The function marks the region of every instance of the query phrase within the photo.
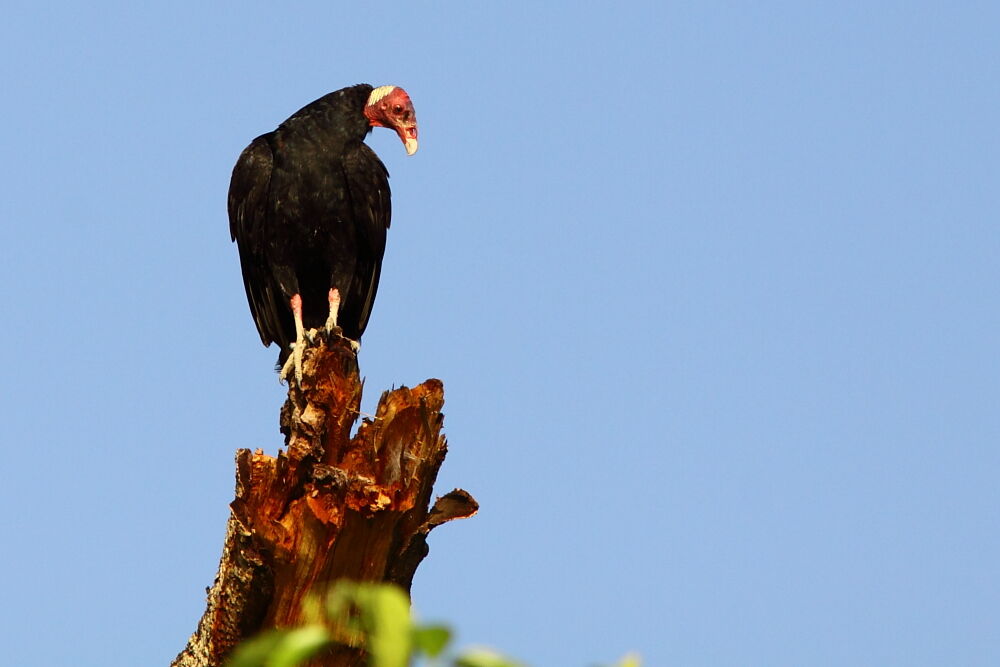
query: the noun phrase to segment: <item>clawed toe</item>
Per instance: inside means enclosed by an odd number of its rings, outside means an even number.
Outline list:
[[[294,370],[295,379],[297,383],[301,384],[303,375],[303,358],[306,345],[304,341],[302,343],[290,343],[291,352],[280,372],[279,376],[282,381],[288,381],[289,373]]]

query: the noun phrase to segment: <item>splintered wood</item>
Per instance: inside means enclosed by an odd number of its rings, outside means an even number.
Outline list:
[[[337,579],[390,582],[409,590],[417,566],[427,554],[426,534],[438,524],[474,515],[479,506],[468,493],[457,488],[430,505],[433,484],[448,449],[442,431],[443,385],[433,378],[414,388],[402,387],[382,394],[374,419],[365,418],[353,438],[350,434],[359,415],[362,387],[356,357],[346,340],[335,338],[328,343],[322,339],[305,351],[301,385],[292,380],[280,417],[286,447],[276,457],[244,449],[237,451],[237,483],[220,569],[208,597],[208,607],[187,647],[171,664],[181,667],[221,665],[233,645],[263,629],[298,625],[305,596],[325,591]],[[358,656],[344,655],[325,664],[355,664]]]

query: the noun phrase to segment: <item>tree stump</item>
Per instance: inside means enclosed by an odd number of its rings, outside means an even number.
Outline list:
[[[413,388],[402,387],[383,393],[373,419],[365,418],[353,438],[350,434],[358,418],[362,391],[357,358],[348,341],[335,336],[325,341],[322,336],[304,352],[302,383],[290,379],[288,398],[281,410],[281,428],[286,447],[275,458],[260,451],[238,450],[236,456],[236,489],[218,573],[208,595],[207,609],[184,650],[173,660],[172,667],[217,667],[236,644],[263,629],[300,625],[303,601],[311,593],[323,594],[335,580],[392,582],[409,591],[415,570],[428,551],[426,536],[432,528],[453,519],[473,516],[479,507],[468,493],[457,488],[430,505],[433,484],[448,449],[442,431],[443,384],[431,379]],[[344,647],[321,660],[325,665],[361,665],[364,659],[358,650]]]

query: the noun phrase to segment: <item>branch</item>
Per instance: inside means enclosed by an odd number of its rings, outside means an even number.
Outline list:
[[[207,609],[186,647],[173,662],[172,667],[215,667],[242,640],[266,628],[295,626],[301,622],[302,602],[311,593],[321,594],[337,579],[392,582],[409,591],[417,566],[427,554],[426,534],[440,523],[475,515],[479,504],[466,492],[457,488],[430,505],[432,487],[448,449],[442,429],[443,384],[432,379],[412,389],[403,387],[382,394],[373,420],[365,418],[353,438],[350,434],[359,414],[362,386],[356,356],[346,340],[336,337],[320,342],[305,351],[301,385],[293,380],[280,415],[286,450],[274,457],[244,449],[236,451],[236,496],[232,504],[219,571],[208,595]],[[356,649],[343,648],[330,654],[322,664],[337,665],[364,664]]]

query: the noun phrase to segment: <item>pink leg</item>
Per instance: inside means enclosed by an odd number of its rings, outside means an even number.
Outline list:
[[[302,363],[305,346],[305,336],[302,309],[302,300],[300,294],[294,294],[290,300],[290,306],[292,311],[296,332],[296,340],[292,345],[292,353],[281,370],[280,377],[285,380],[292,367],[294,368],[297,381],[301,383],[302,377]]]
[[[326,333],[331,333],[337,326],[337,317],[341,300],[338,288],[331,288],[329,291],[329,315],[325,325]]]
[[[302,299],[299,294],[295,294],[290,298],[290,303],[297,332],[297,339],[298,337],[298,329],[303,328],[302,321]]]

